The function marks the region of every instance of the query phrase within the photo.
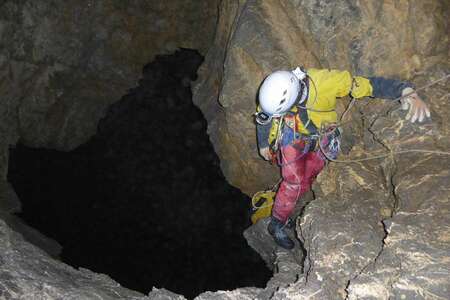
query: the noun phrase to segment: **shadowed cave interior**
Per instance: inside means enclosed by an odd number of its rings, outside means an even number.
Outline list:
[[[126,287],[147,293],[155,286],[191,297],[208,290],[231,289],[246,286],[264,287],[272,274],[257,253],[248,246],[241,232],[249,226],[250,199],[227,183],[221,172],[218,159],[206,133],[207,124],[200,111],[192,102],[190,82],[196,78],[196,72],[203,59],[195,50],[181,49],[172,55],[161,55],[144,67],[139,86],[130,90],[121,100],[112,105],[104,118],[100,121],[97,134],[85,144],[70,152],[42,149],[32,149],[20,144],[10,150],[9,179],[22,202],[22,217],[26,222],[46,235],[58,241],[63,247],[61,259],[71,266],[87,268],[110,276]]]

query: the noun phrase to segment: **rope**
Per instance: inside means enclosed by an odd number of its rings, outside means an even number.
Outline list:
[[[317,87],[313,79],[308,75],[307,75],[314,88],[315,92],[315,95],[313,103],[310,105],[309,106],[309,107],[298,105],[300,108],[308,110],[308,111],[325,113],[327,112],[331,112],[335,111],[335,109],[327,110],[317,110],[312,108],[311,106],[314,106],[315,102],[316,103],[318,95],[318,92]]]
[[[322,144],[321,143],[321,136],[319,136],[319,146],[321,151],[325,156],[328,160],[339,163],[355,163],[372,160],[379,159],[398,154],[413,153],[423,153],[430,154],[445,155],[449,155],[450,157],[450,152],[442,151],[426,150],[418,149],[398,150],[396,151],[392,150],[388,153],[363,158],[344,160],[335,159],[329,156],[323,148]]]

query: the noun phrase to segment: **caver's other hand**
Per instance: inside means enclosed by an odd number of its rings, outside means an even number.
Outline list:
[[[408,95],[400,100],[402,105],[402,110],[409,110],[406,116],[406,120],[410,120],[413,124],[417,119],[420,123],[427,118],[430,118],[430,111],[425,103],[416,92],[411,88],[409,87],[402,90],[402,96]]]
[[[270,158],[270,154],[269,147],[259,148],[259,153],[264,159],[268,161]]]

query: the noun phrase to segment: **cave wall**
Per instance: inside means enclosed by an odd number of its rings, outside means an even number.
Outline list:
[[[94,273],[85,269],[77,270],[54,259],[60,251],[59,245],[28,226],[12,215],[20,210],[19,200],[10,184],[5,181],[8,169],[8,148],[20,141],[29,146],[71,150],[87,140],[96,132],[97,124],[109,105],[119,100],[129,89],[136,86],[143,66],[152,60],[156,54],[172,52],[179,47],[198,49],[202,54],[206,54],[213,40],[217,17],[217,6],[220,0],[188,1],[177,0],[167,1],[126,1],[108,0],[90,1],[0,0],[0,237],[0,299],[7,299],[173,299],[186,299],[163,289],[154,289],[147,297],[141,294],[122,287],[106,275]]]
[[[88,0],[78,1],[11,1],[0,1],[0,131],[2,138],[0,145],[0,175],[5,178],[7,162],[7,146],[20,140],[28,146],[70,150],[84,142],[95,133],[97,124],[107,106],[116,101],[130,88],[135,86],[143,65],[151,61],[156,54],[170,52],[179,47],[194,48],[205,54],[210,46],[214,35],[219,0],[187,2],[179,0],[171,1],[125,1],[110,0],[92,1]]]
[[[389,155],[390,151],[417,149],[449,152],[450,147],[449,102],[450,91],[447,79],[419,92],[432,110],[432,120],[423,124],[412,124],[404,120],[405,114],[399,107],[376,99],[365,99],[357,103],[345,120],[351,122],[344,126],[342,159],[360,158],[369,155],[387,153],[386,158],[361,162],[330,163],[314,185],[314,199],[306,208],[297,225],[298,238],[303,242],[306,255],[302,272],[292,271],[290,279],[272,289],[271,299],[448,299],[450,288],[450,265],[447,258],[450,247],[450,196],[449,155],[422,153],[404,153],[400,155]],[[346,69],[358,75],[369,76],[378,75],[411,80],[418,88],[450,74],[449,55],[450,6],[448,2],[432,0],[368,1],[324,1],[320,0],[280,1],[249,1],[222,4],[221,10],[233,16],[221,13],[219,24],[222,28],[203,66],[203,77],[196,83],[195,100],[206,114],[211,139],[221,159],[223,171],[230,182],[250,194],[275,183],[279,175],[278,169],[264,162],[257,154],[255,131],[252,115],[255,109],[257,90],[263,78],[273,70],[298,66]],[[280,272],[296,268],[290,255],[280,252],[268,262],[277,264]],[[247,234],[250,239],[260,239],[265,235],[263,227]],[[344,98],[338,105],[338,112],[343,112],[349,100]]]
[[[450,193],[450,155],[411,153],[390,156],[389,151],[414,149],[444,151],[449,151],[448,118],[450,88],[444,82],[428,90],[425,97],[430,102],[433,113],[433,121],[419,126],[404,120],[404,112],[381,105],[377,106],[379,114],[375,114],[372,106],[367,104],[357,107],[357,111],[369,125],[362,135],[363,143],[357,143],[348,156],[340,157],[346,160],[375,154],[388,153],[387,158],[354,163],[331,163],[319,177],[314,187],[315,199],[307,207],[297,226],[298,235],[307,250],[303,275],[289,287],[280,290],[273,299],[304,297],[298,299],[448,299],[450,287],[450,264],[448,260],[450,245]],[[450,71],[448,67],[444,69],[429,70],[426,77],[418,78],[418,82],[422,83],[441,78]]]
[[[449,73],[449,24],[450,6],[446,1],[430,0],[339,1],[307,0],[268,1],[231,0],[221,2],[216,31],[194,35],[193,40],[200,36],[215,38],[195,87],[195,101],[208,119],[210,137],[221,159],[222,168],[229,181],[247,193],[251,193],[275,182],[279,170],[263,162],[257,155],[253,117],[258,87],[263,78],[274,69],[298,66],[348,69],[359,75],[382,75],[409,79],[420,87]],[[298,236],[304,243],[306,253],[304,273],[300,273],[298,263],[282,261],[286,253],[277,254],[278,270],[296,270],[293,277],[274,286],[264,299],[447,299],[449,289],[450,210],[448,156],[412,154],[353,164],[331,163],[319,177],[314,187],[315,199],[309,204],[297,225]],[[71,149],[92,134],[104,108],[116,100],[136,79],[141,66],[152,56],[156,33],[148,28],[160,27],[163,22],[147,26],[149,10],[133,1],[125,6],[118,1],[84,1],[83,5],[67,0],[64,5],[56,1],[2,1],[0,13],[0,79],[2,154],[1,170],[3,178],[6,171],[6,147],[21,138],[27,145]],[[412,125],[403,120],[404,113],[376,101],[364,100],[357,104],[348,117],[354,123],[344,129],[344,153],[354,158],[376,150],[415,148],[449,151],[450,141],[448,82],[442,82],[421,93],[430,104],[433,121],[422,125]],[[40,296],[50,291],[67,295],[67,289],[88,299],[107,289],[104,299],[125,297],[138,299],[144,295],[122,290],[107,278],[69,268],[50,259],[0,222],[1,253],[2,283],[8,282],[9,286],[0,285],[1,293],[31,291]],[[252,299],[265,292],[252,288],[228,292],[206,293],[198,298]],[[149,298],[183,299],[168,292],[156,290]],[[197,30],[214,29],[211,20]],[[341,112],[348,99],[343,99],[338,108]],[[95,27],[105,29],[94,33],[89,30]],[[158,17],[171,10],[154,12]],[[108,47],[114,40],[117,47]],[[88,284],[89,292],[81,289]],[[202,16],[206,13],[193,9]]]
[[[296,66],[332,68],[349,70],[355,74],[367,76],[376,75],[412,79],[434,66],[448,62],[449,5],[442,1],[432,0],[423,1],[413,0],[391,1],[336,1],[332,3],[320,0],[250,1],[226,1],[222,3],[218,29],[213,47],[208,54],[195,89],[194,101],[201,107],[208,120],[211,139],[222,161],[222,169],[230,182],[250,194],[273,183],[278,175],[275,168],[269,166],[258,157],[256,149],[255,128],[252,116],[255,109],[257,91],[262,79],[273,70],[281,68],[292,68]],[[338,108],[342,112],[343,100]]]

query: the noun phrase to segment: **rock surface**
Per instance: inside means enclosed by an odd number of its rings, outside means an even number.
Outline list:
[[[351,279],[348,289],[349,299],[373,298],[382,299],[450,299],[450,293],[450,192],[450,156],[445,156],[415,153],[409,153],[396,156],[392,159],[386,160],[384,169],[390,182],[388,186],[392,202],[392,215],[382,219],[385,232],[382,249],[374,261]],[[441,85],[428,90],[427,97],[435,114],[434,122],[419,126],[413,126],[399,118],[398,111],[394,111],[391,117],[383,117],[376,119],[372,126],[373,132],[381,144],[393,150],[417,148],[448,151],[449,147],[448,123],[441,123],[439,119],[448,120],[450,116],[448,112],[450,107],[448,99],[450,87]],[[450,73],[450,68],[430,74],[428,80],[438,78]]]
[[[211,139],[222,161],[222,169],[230,182],[249,194],[273,184],[277,175],[276,168],[268,166],[256,154],[255,127],[252,115],[255,111],[257,90],[263,78],[276,69],[288,69],[298,66],[331,68],[348,70],[357,75],[370,76],[377,75],[410,79],[437,64],[448,63],[449,28],[448,19],[450,9],[448,4],[435,0],[419,1],[415,0],[389,1],[337,1],[332,4],[322,0],[250,1],[224,1],[221,6],[219,22],[214,44],[207,56],[195,89],[194,100],[203,111],[208,121]],[[340,112],[345,101],[341,101]]]
[[[330,2],[322,0],[293,0],[281,1],[231,0],[221,2],[214,44],[208,53],[201,76],[195,88],[195,101],[208,119],[210,137],[221,159],[222,169],[230,182],[249,194],[273,184],[278,173],[276,168],[267,165],[257,156],[253,118],[258,87],[265,75],[276,68],[291,68],[298,66],[347,69],[358,75],[380,75],[409,79],[419,87],[450,73],[449,52],[450,6],[448,2],[435,0],[414,0],[386,1],[355,0]],[[230,292],[204,293],[199,299],[252,299],[449,299],[450,281],[449,157],[418,153],[409,153],[381,159],[349,164],[331,163],[318,179],[314,189],[315,198],[307,207],[298,222],[297,231],[306,251],[303,273],[299,275],[299,265],[290,259],[282,260],[296,277],[275,288],[269,284],[266,290],[249,288]],[[10,45],[0,49],[1,130],[5,145],[13,143],[20,137],[29,144],[69,148],[93,132],[95,125],[102,113],[90,106],[93,98],[103,107],[117,99],[110,96],[128,87],[134,64],[131,59],[97,82],[91,80],[98,70],[108,69],[112,61],[91,63],[88,57],[103,57],[101,47],[90,53],[66,50],[95,41],[94,35],[80,43],[79,39],[63,39],[63,43],[43,38],[49,27],[64,32],[64,26],[55,26],[45,18],[46,10],[36,10],[43,26],[33,26],[33,18],[23,14],[23,25],[11,25],[30,1],[3,1],[0,15],[9,22],[0,22],[0,37]],[[403,120],[405,113],[380,101],[366,100],[360,101],[348,116],[353,125],[344,127],[345,158],[361,157],[369,153],[387,153],[391,150],[418,148],[446,151],[450,150],[449,97],[448,80],[421,92],[432,108],[433,122],[414,126]],[[1,222],[1,240],[2,285],[3,293],[17,293],[17,280],[27,292],[38,291],[39,297],[50,290],[61,288],[62,293],[88,293],[99,290],[107,300],[114,285],[108,278],[81,270],[73,277],[75,271],[48,259],[43,253],[26,243]],[[30,279],[37,272],[46,271],[44,264],[69,273],[63,278],[71,280],[66,290],[61,286],[58,272],[51,271],[52,277],[39,283]],[[42,51],[47,48],[60,49],[67,61],[60,61]],[[34,45],[30,39],[14,38],[15,34],[24,34],[29,28],[41,43]],[[166,291],[155,290],[153,295],[158,299],[183,299]],[[120,288],[118,296],[144,297]],[[6,151],[3,151],[1,164],[5,173]],[[346,102],[345,98],[337,109],[342,112]],[[119,37],[122,46],[128,45],[125,38]],[[67,69],[66,65],[84,67],[80,69]],[[78,100],[57,101],[61,98]],[[11,57],[11,46],[16,54]],[[4,282],[10,282],[6,289]]]
[[[257,156],[254,125],[251,116],[254,111],[258,86],[264,77],[274,69],[297,66],[348,69],[355,74],[368,76],[377,75],[409,79],[419,87],[449,74],[449,5],[440,1],[341,1],[333,3],[318,1],[236,1],[222,5],[222,10],[235,15],[220,14],[219,27],[223,26],[203,67],[204,75],[196,84],[195,99],[209,120],[209,133],[222,162],[222,168],[229,181],[250,194],[276,182],[277,170],[267,165]],[[300,220],[297,231],[306,251],[304,274],[291,286],[279,288],[272,296],[277,299],[449,299],[450,267],[448,259],[450,246],[449,193],[449,156],[418,153],[407,153],[378,160],[343,164],[333,163],[320,175],[314,188],[315,199],[306,209]],[[449,151],[448,99],[448,79],[421,92],[432,109],[433,122],[420,125],[410,125],[397,106],[374,100],[361,100],[347,118],[353,122],[344,126],[343,149],[349,158],[412,148]],[[277,259],[269,255],[261,246],[264,259],[272,261]],[[344,98],[337,110],[342,112],[346,102]]]
[[[450,220],[448,216],[450,203],[449,156],[415,153],[406,153],[383,159],[351,164],[332,164],[319,176],[315,191],[316,198],[306,209],[297,229],[307,252],[304,276],[289,288],[281,289],[275,294],[274,299],[294,298],[299,299],[448,299],[450,283],[449,240]],[[439,109],[449,106],[444,96],[449,94],[450,89],[444,85],[438,85],[429,90],[426,97],[435,113],[435,121],[418,126],[403,120],[404,113],[395,108],[387,114],[375,115],[371,107],[364,105],[358,109],[371,125],[365,136],[366,143],[354,148],[350,154],[352,158],[366,156],[365,151],[386,150],[385,146],[393,150],[417,148],[443,150],[448,146],[448,125],[439,122],[439,118],[448,118],[448,111]],[[437,78],[449,73],[450,69],[429,73],[430,78]]]
[[[138,293],[124,288],[119,285],[106,275],[96,274],[86,269],[82,269],[78,271],[51,258],[41,250],[24,241],[20,235],[10,229],[4,222],[0,220],[0,298],[5,299],[150,299]]]
[[[138,87],[132,89],[110,108],[99,124],[97,134],[86,143],[69,153],[52,150],[28,148],[20,145],[10,151],[8,179],[16,190],[23,207],[21,216],[27,223],[58,241],[63,247],[60,257],[67,264],[86,268],[109,275],[125,287],[148,293],[154,285],[191,298],[203,292],[250,286],[264,287],[272,274],[255,251],[248,247],[242,232],[251,224],[249,217],[249,197],[227,183],[220,169],[218,157],[214,152],[206,131],[207,124],[198,108],[193,104],[189,83],[196,78],[196,71],[203,60],[198,52],[184,49],[169,55],[157,55],[155,60],[145,66]]]
[[[96,127],[106,108],[112,103],[119,100],[126,90],[135,86],[143,65],[151,61],[156,54],[174,51],[177,47],[194,48],[205,54],[212,42],[217,16],[217,0],[188,2],[184,1],[137,1],[125,2],[113,0],[51,1],[11,1],[0,1],[0,132],[3,138],[0,144],[0,175],[4,178],[7,168],[7,148],[9,144],[15,144],[18,139],[30,146],[70,150],[84,142],[96,132]]]

